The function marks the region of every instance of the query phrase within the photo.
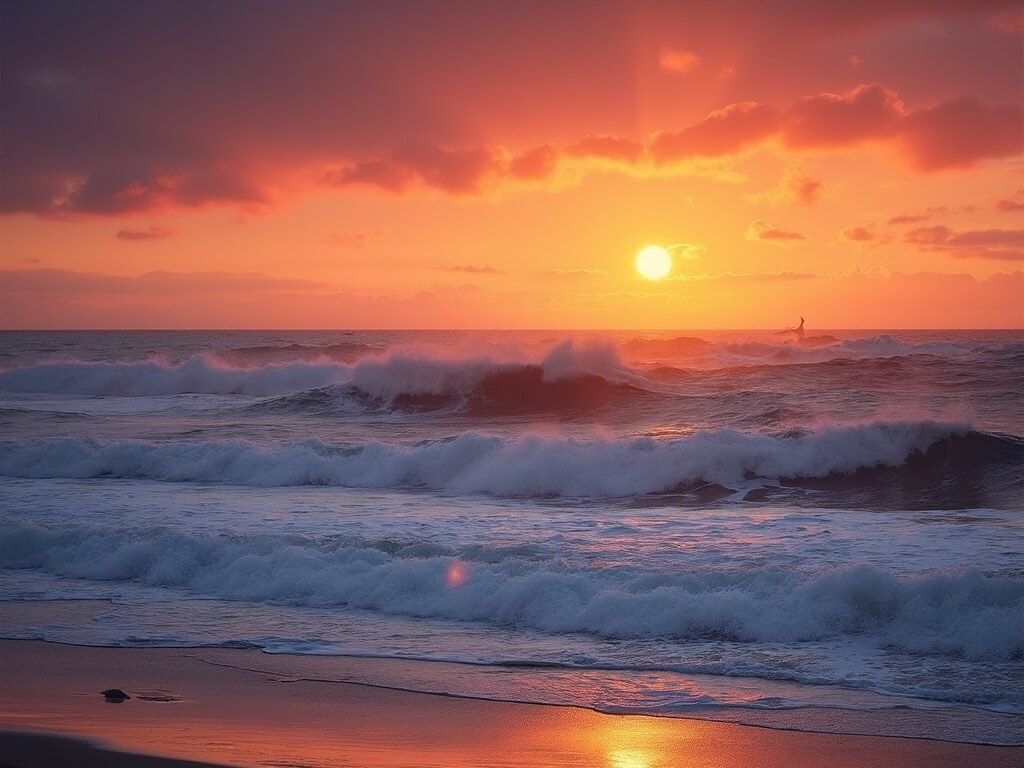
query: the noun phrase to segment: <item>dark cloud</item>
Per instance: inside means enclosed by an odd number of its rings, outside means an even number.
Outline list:
[[[587,7],[586,54],[565,45],[581,34],[577,9],[532,1],[528,6],[450,2],[412,5],[394,0],[366,3],[251,1],[242,12],[232,3],[95,0],[88,4],[55,0],[0,4],[5,41],[0,49],[0,165],[5,169],[0,211],[48,214],[112,214],[168,207],[223,203],[253,207],[273,201],[293,169],[313,163],[334,164],[387,154],[392,148],[422,145],[466,147],[482,141],[472,118],[487,116],[498,125],[536,113],[580,136],[629,95],[628,41],[621,33],[626,7],[612,2]],[[355,172],[396,188],[403,186],[402,168],[367,166]],[[565,98],[583,78],[603,82],[583,99]],[[437,167],[439,188],[462,190],[466,183]],[[507,67],[530,50],[531,72]],[[451,106],[455,94],[475,110],[472,117]],[[413,158],[414,167],[430,166],[430,158]],[[546,89],[529,87],[542,75]]]
[[[541,180],[565,157],[635,164],[734,154],[777,135],[793,147],[846,146],[866,139],[899,137],[913,166],[927,172],[1020,152],[1021,110],[1005,101],[1019,102],[1022,85],[1019,40],[988,26],[988,19],[1019,11],[1019,0],[897,0],[849,4],[791,0],[776,3],[730,0],[717,4],[502,0],[487,3],[447,0],[428,3],[249,0],[241,12],[236,3],[171,0],[35,0],[0,3],[0,135],[0,211],[51,215],[114,215],[170,208],[223,204],[256,209],[288,199],[293,181],[332,167],[331,184],[365,183],[397,191],[423,185],[454,194],[473,194],[497,178]],[[941,47],[919,35],[923,59],[893,54],[885,71],[930,109],[901,113],[894,93],[871,83],[845,94],[812,96],[783,111],[750,99],[726,106],[689,125],[667,125],[645,145],[635,139],[644,99],[679,98],[678,81],[658,69],[657,52],[667,33],[648,40],[636,30],[685,30],[695,40],[736,43],[751,59],[728,85],[736,93],[784,104],[796,97],[788,88],[811,88],[806,52],[822,41],[919,19],[949,35],[962,32],[965,45]],[[650,44],[649,67],[662,85],[647,83],[637,64],[638,46]],[[514,146],[511,158],[487,147],[500,142]],[[948,66],[957,90],[931,69]],[[520,154],[519,139],[545,146]],[[733,63],[708,61],[708,72]],[[948,102],[948,92],[974,95]]]

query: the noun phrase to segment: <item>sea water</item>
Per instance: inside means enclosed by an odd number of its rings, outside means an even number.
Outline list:
[[[1024,336],[1019,332],[846,332],[803,336],[765,332],[615,333],[445,332],[5,332],[0,345],[0,593],[3,636],[112,646],[257,647],[273,654],[420,659],[397,676],[388,666],[356,666],[345,679],[427,691],[789,727],[1024,744]]]

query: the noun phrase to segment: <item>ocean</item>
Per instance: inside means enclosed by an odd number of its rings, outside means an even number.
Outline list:
[[[905,735],[1000,744],[1024,744],[1024,333],[1017,331],[816,331],[805,336],[760,331],[624,332],[4,332],[0,338],[0,636],[106,646],[257,647],[281,660],[297,656],[376,657],[409,661],[407,665],[354,664],[346,680],[467,696],[839,732]]]

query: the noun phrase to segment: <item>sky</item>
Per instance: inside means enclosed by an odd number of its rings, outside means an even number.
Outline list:
[[[0,7],[0,328],[587,328],[779,328],[806,317],[808,328],[1024,328],[1024,8],[1018,0],[969,0],[634,2],[605,0],[364,2],[139,0],[72,2],[5,0]],[[664,246],[674,258],[670,274],[655,282],[638,274],[633,259],[645,245]]]

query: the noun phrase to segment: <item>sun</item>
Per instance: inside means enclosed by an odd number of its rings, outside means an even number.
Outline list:
[[[655,245],[649,245],[640,250],[635,260],[637,271],[645,278],[651,280],[658,280],[666,276],[672,268],[672,257],[665,248]]]

